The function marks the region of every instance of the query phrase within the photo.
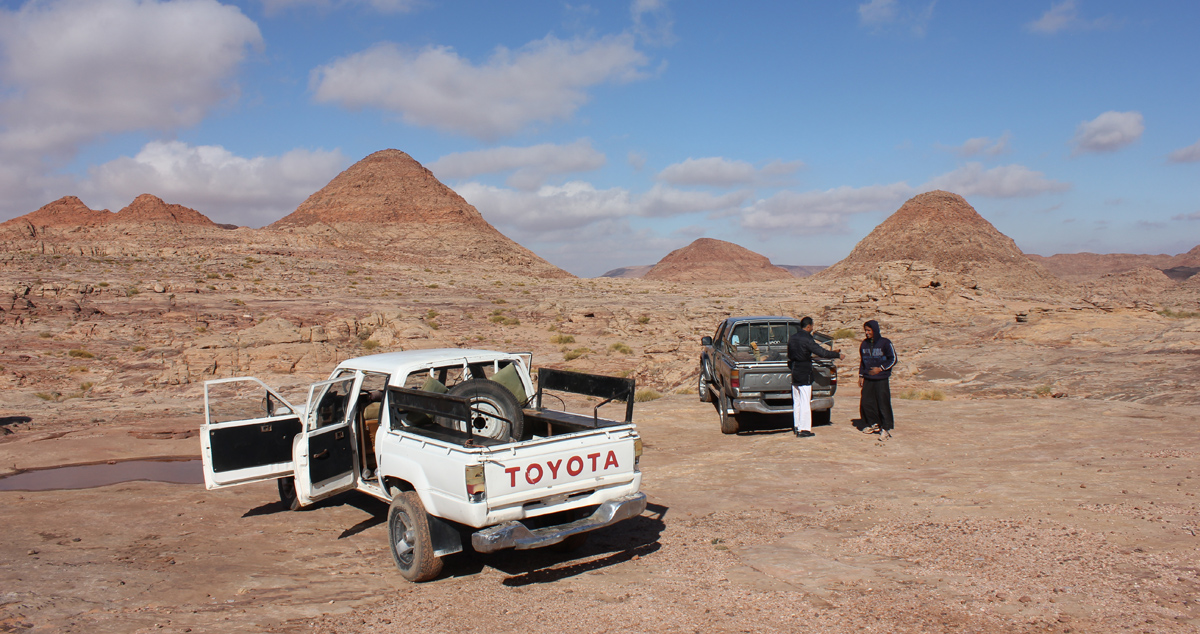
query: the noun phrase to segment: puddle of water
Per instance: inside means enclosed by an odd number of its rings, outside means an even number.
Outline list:
[[[153,460],[128,460],[111,463],[69,466],[30,470],[0,479],[0,491],[40,491],[91,488],[132,481],[148,481],[187,484],[200,484],[204,482],[202,461],[198,459],[157,459]]]

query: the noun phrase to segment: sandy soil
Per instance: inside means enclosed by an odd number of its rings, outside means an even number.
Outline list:
[[[347,336],[319,344],[333,358],[363,353],[363,344],[387,329],[370,313],[398,306],[413,322],[437,319],[438,327],[404,331],[376,349],[466,344],[535,351],[535,361],[588,371],[628,372],[665,395],[634,410],[643,436],[647,514],[594,534],[586,547],[570,555],[546,551],[451,556],[441,579],[409,585],[393,570],[386,544],[383,503],[351,493],[294,513],[282,508],[270,483],[210,492],[199,486],[137,481],[79,490],[1,492],[0,632],[209,632],[550,631],[1189,632],[1200,630],[1200,459],[1200,319],[1169,319],[1145,310],[1105,313],[1074,304],[985,296],[956,303],[846,303],[840,291],[798,280],[791,286],[712,287],[627,280],[535,281],[465,275],[462,271],[358,270],[356,288],[346,288],[347,265],[265,259],[262,284],[201,277],[201,292],[37,297],[34,309],[7,312],[1,329],[0,472],[151,456],[198,456],[202,381],[176,362],[228,339],[244,364],[290,395],[332,366],[276,365],[283,344],[312,355],[317,343],[255,343],[265,319],[280,317],[302,328],[348,318]],[[720,435],[715,411],[693,393],[695,341],[727,313],[813,313],[828,332],[879,315],[903,355],[893,392],[943,392],[943,401],[896,399],[897,435],[885,444],[858,432],[852,422],[858,395],[852,380],[843,380],[832,421],[809,440],[786,434],[787,421],[760,417],[738,436]],[[121,289],[153,278],[141,266],[183,276],[216,260],[108,263],[102,277]],[[30,270],[52,283],[60,262],[44,258],[8,268],[6,285],[28,280]],[[520,324],[483,319],[499,308]],[[567,363],[563,347],[593,350]],[[551,340],[567,333],[576,340],[565,346]],[[374,323],[366,338],[353,328]]]

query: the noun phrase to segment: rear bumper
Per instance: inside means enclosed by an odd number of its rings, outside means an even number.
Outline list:
[[[556,544],[573,535],[598,529],[641,514],[646,508],[647,500],[644,493],[639,492],[634,494],[604,502],[588,517],[564,524],[536,529],[531,529],[517,521],[510,521],[475,532],[471,535],[472,546],[478,552],[487,553],[510,548],[519,550],[537,548]]]
[[[791,413],[793,409],[790,403],[784,406],[772,407],[762,400],[758,399],[734,399],[731,407],[737,412],[750,412],[766,414],[776,414]],[[815,397],[811,399],[810,409],[814,411],[830,410],[834,403],[834,397]]]

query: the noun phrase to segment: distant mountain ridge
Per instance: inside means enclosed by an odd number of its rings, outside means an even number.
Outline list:
[[[70,232],[81,228],[126,227],[151,227],[159,229],[184,225],[205,228],[220,228],[217,224],[196,210],[177,204],[169,204],[152,194],[141,194],[126,207],[115,213],[105,210],[92,210],[75,196],[65,196],[32,212],[0,224],[0,232],[19,235],[23,237],[33,237],[62,232]]]
[[[1058,254],[1050,256],[1027,254],[1030,259],[1041,264],[1055,275],[1065,280],[1078,282],[1096,279],[1106,275],[1126,272],[1145,267],[1155,268],[1165,273],[1169,278],[1177,280],[1187,279],[1200,270],[1200,244],[1187,252],[1175,255],[1157,254],[1158,255],[1117,253],[1113,254],[1098,254],[1085,252],[1070,254]]]
[[[647,272],[656,265],[637,265],[635,266],[620,267],[603,273],[598,277],[611,278],[619,278],[634,279],[643,278]],[[810,276],[829,267],[822,265],[784,265],[774,265],[787,271],[797,278],[801,278]]]

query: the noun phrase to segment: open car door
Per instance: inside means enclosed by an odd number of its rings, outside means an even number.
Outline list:
[[[303,433],[297,436],[292,453],[296,464],[296,487],[299,504],[305,505],[355,487],[355,444],[352,435],[357,392],[355,388],[357,377],[352,375],[313,384],[310,389]]]
[[[259,380],[251,377],[239,377],[205,382],[205,420],[201,427],[202,456],[206,489],[212,489],[267,480],[292,475],[294,470],[293,449],[294,439],[302,432],[302,421],[293,406]]]

